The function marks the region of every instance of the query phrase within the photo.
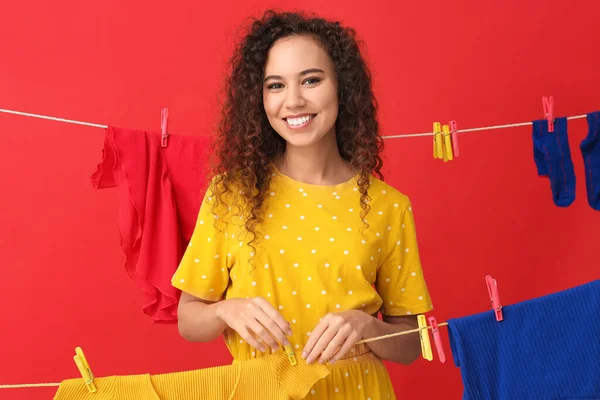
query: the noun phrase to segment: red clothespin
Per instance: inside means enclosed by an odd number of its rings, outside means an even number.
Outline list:
[[[497,284],[496,280],[489,275],[487,275],[485,279],[486,279],[486,283],[490,299],[491,307],[494,310],[497,321],[503,321],[502,307],[499,296],[498,291]]]
[[[437,321],[435,317],[429,317],[428,319],[431,327],[434,341],[436,348],[437,353],[441,363],[445,363],[446,359],[442,341],[438,326]]]
[[[547,97],[545,96],[542,98],[544,114],[548,122],[548,131],[553,133],[554,129],[554,105],[553,96]]]
[[[459,147],[458,140],[457,125],[456,121],[451,121],[449,123],[451,132],[452,146],[454,158],[459,156]]]
[[[169,134],[167,132],[168,112],[168,108],[163,108],[161,114],[161,144],[162,148],[167,147],[168,142],[167,144]]]

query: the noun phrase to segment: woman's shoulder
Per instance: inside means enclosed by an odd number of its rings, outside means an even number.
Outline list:
[[[371,184],[369,188],[369,195],[371,198],[373,203],[388,203],[394,207],[402,211],[411,206],[411,202],[409,196],[390,184],[372,175],[371,180]]]

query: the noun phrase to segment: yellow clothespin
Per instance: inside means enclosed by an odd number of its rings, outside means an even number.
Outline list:
[[[295,365],[297,364],[297,360],[296,360],[294,351],[291,345],[285,345],[284,347],[290,361],[291,365]]]
[[[444,150],[444,162],[451,161],[453,160],[453,154],[451,138],[449,125],[443,125]]]
[[[438,158],[437,146],[436,141],[435,128],[436,130],[436,123],[434,123],[433,126],[434,134],[432,135],[433,151],[433,158],[436,159]]]
[[[93,393],[97,391],[97,389],[94,383],[94,377],[88,362],[81,348],[77,346],[76,351],[76,355],[73,357],[76,364],[89,391],[89,392]]]
[[[429,361],[433,361],[433,354],[430,342],[428,327],[425,316],[421,314],[422,315],[418,315],[418,322],[419,332],[421,344],[422,354],[423,358]]]
[[[443,158],[443,140],[440,122],[435,122],[433,123],[434,143],[434,158],[441,159]]]

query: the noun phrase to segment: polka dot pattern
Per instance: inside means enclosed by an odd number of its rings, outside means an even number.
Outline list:
[[[254,249],[247,244],[252,238],[245,230],[244,221],[232,215],[237,207],[218,209],[219,219],[212,216],[209,190],[200,209],[195,230],[172,281],[175,287],[205,300],[217,301],[223,296],[240,298],[263,297],[292,325],[293,333],[290,339],[295,348],[302,348],[320,319],[327,314],[353,309],[361,309],[368,313],[382,312],[388,315],[414,315],[431,311],[432,305],[420,263],[412,205],[407,197],[389,185],[373,177],[369,193],[371,210],[366,218],[370,227],[366,229],[361,218],[360,190],[352,180],[334,187],[303,184],[277,174],[272,179],[265,202],[268,212],[257,230],[261,235]],[[366,364],[359,370],[343,367],[326,378],[331,383],[313,387],[315,399],[326,389],[350,399],[382,398],[377,390],[368,391],[370,379],[387,379],[384,367]],[[233,330],[228,329],[226,343],[233,357],[243,360],[262,356]],[[216,222],[227,223],[226,229],[216,230]]]

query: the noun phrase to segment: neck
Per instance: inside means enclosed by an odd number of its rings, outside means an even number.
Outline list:
[[[341,157],[337,144],[335,135],[330,134],[325,137],[318,143],[313,146],[303,147],[298,147],[287,145],[285,151],[274,163],[281,173],[295,180],[309,184],[320,185],[335,185],[346,181],[354,176],[355,172],[347,161]]]

